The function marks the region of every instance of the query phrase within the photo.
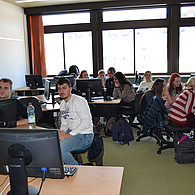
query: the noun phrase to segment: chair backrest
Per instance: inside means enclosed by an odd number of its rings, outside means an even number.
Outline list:
[[[27,106],[29,105],[29,102],[31,102],[35,109],[35,113],[36,121],[38,121],[42,118],[42,114],[43,115],[41,106],[37,98],[33,97],[29,97],[27,98],[23,98],[19,99]]]
[[[140,112],[140,102],[141,98],[144,93],[145,92],[140,91],[136,93],[135,100],[135,111],[138,115]]]

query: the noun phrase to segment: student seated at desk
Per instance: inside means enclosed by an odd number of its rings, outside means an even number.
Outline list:
[[[130,111],[131,110],[134,110],[135,98],[135,93],[134,88],[131,82],[128,80],[127,79],[124,74],[120,72],[116,72],[114,75],[114,79],[115,85],[113,93],[113,97],[116,98],[121,98],[121,102],[120,105],[129,106]]]
[[[170,124],[174,126],[181,127],[195,127],[195,77],[190,77],[192,78],[189,78],[185,86],[187,87],[177,98],[174,102],[169,112],[169,114]]]
[[[57,80],[58,88],[58,92],[62,101],[60,105],[61,121],[61,126],[59,135],[61,147],[63,162],[69,165],[78,165],[78,163],[74,158],[70,152],[84,147],[92,143],[93,139],[93,128],[92,119],[90,111],[87,100],[86,100],[82,97],[71,93],[72,88],[69,80],[65,78],[60,78]]]
[[[98,77],[97,78],[101,79],[102,83],[102,87],[104,88],[105,87],[105,83],[106,79],[105,72],[104,70],[99,70],[98,73]]]
[[[114,81],[114,75],[116,71],[114,67],[110,67],[107,71],[108,79],[106,81],[105,86],[107,89],[107,96],[113,96],[113,92],[115,84]]]
[[[12,92],[12,82],[11,80],[6,78],[2,78],[0,81],[0,99],[6,99],[11,98]],[[27,109],[25,105],[19,100],[17,100],[17,121],[16,126],[25,125],[29,124],[28,123],[27,114]]]
[[[146,71],[144,74],[144,78],[142,82],[140,84],[137,90],[138,91],[142,90],[142,88],[149,89],[151,89],[153,84],[152,78],[152,74],[151,71]]]

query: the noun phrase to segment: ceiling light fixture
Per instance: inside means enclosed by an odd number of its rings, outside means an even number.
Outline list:
[[[47,0],[15,0],[16,3],[25,3],[32,2],[45,1],[49,1]]]

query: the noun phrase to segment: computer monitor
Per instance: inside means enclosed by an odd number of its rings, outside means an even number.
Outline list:
[[[59,78],[64,77],[70,80],[71,84],[72,87],[74,84],[74,76],[72,75],[67,75],[65,76],[55,76],[54,79],[58,79]],[[56,87],[57,89],[57,84]],[[56,91],[57,91],[57,90],[56,89]]]
[[[49,80],[47,79],[45,79],[45,83],[44,96],[46,99],[47,100],[51,99],[50,98],[50,89],[51,85]]]
[[[74,76],[72,75],[66,75],[68,76],[63,76],[66,78],[70,80],[71,84],[72,87],[74,84]]]
[[[25,75],[26,82],[26,86],[32,88],[30,89],[43,88],[43,82],[42,75]]]
[[[89,79],[77,79],[76,82],[77,90],[79,95],[85,96],[88,101],[91,101],[91,96],[102,96],[103,94],[102,82],[101,79],[96,78],[93,78]]]
[[[14,127],[16,126],[17,116],[17,100],[14,98],[10,98],[8,99],[0,100],[0,127]]]
[[[51,82],[47,79],[45,79],[45,83],[44,96],[47,101],[46,103],[49,104],[55,104],[55,96],[54,98],[56,87],[53,88],[51,85]],[[50,98],[50,94],[52,98],[51,97],[51,102],[49,102]]]
[[[43,176],[50,178],[64,178],[64,170],[62,158],[61,153],[60,144],[57,130],[38,130],[6,128],[0,128],[0,146],[1,150],[0,155],[0,174],[9,174],[11,187],[11,191],[13,191],[17,194],[28,194],[26,193],[20,193],[28,190],[27,177],[44,177]]]

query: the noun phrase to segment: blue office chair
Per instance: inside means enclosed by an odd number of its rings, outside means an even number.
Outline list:
[[[79,149],[72,151],[71,152],[71,153],[75,159],[79,164],[83,164],[83,162],[81,154],[86,152],[86,150],[87,152],[91,145],[92,144],[90,144],[88,145],[87,145]]]

